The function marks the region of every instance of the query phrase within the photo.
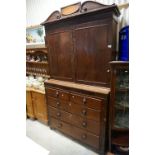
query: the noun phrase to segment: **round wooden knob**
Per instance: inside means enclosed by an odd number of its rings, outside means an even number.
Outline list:
[[[86,109],[83,109],[82,112],[83,115],[86,115],[87,112]]]
[[[59,123],[58,126],[58,128],[61,128],[62,127],[62,123]]]
[[[81,138],[82,136],[82,139],[86,139],[87,137],[87,135],[86,134],[82,134]]]
[[[59,93],[57,90],[56,95],[58,98]]]
[[[60,102],[56,102],[57,106],[61,105],[60,104]]]
[[[60,111],[59,113],[58,111],[57,116],[60,117],[61,115]]]
[[[82,126],[85,127],[87,126],[87,123],[86,122],[82,122]]]
[[[85,105],[86,101],[86,98],[83,98],[83,102]]]

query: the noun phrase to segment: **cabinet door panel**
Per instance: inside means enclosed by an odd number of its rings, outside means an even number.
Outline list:
[[[34,105],[35,114],[37,119],[45,122],[46,124],[47,122],[47,108],[45,99],[45,95],[43,94],[32,92],[33,103]]]
[[[108,64],[111,59],[111,53],[112,55],[111,49],[108,48],[108,24],[104,24],[106,25],[101,25],[85,27],[82,27],[75,30],[76,50],[76,67],[77,71],[76,76],[77,81],[87,83],[100,84],[104,85],[109,84],[110,80],[108,74],[109,64]]]
[[[72,35],[72,31],[64,31],[66,32],[62,32],[51,34],[47,37],[48,39],[49,56],[50,58],[50,69],[51,77],[56,78],[54,79],[67,80],[72,81],[73,79],[73,50]]]
[[[35,118],[33,105],[31,97],[31,92],[27,91],[26,92],[26,102],[27,114],[29,117],[34,119]]]

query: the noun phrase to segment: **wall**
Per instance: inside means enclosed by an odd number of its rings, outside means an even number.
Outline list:
[[[83,2],[87,0],[26,0],[26,4],[27,10],[26,14],[27,26],[39,25],[41,22],[45,21],[50,14],[54,11],[56,10],[60,10],[61,7],[69,5],[80,1]],[[120,24],[119,29],[124,26],[127,25],[128,25],[129,21],[128,16],[128,9],[121,9],[121,16],[119,18]],[[122,4],[126,2],[128,2],[128,0],[93,0],[104,4],[111,4],[115,3],[118,4]]]

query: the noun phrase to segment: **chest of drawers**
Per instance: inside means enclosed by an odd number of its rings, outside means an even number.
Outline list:
[[[80,142],[89,146],[98,152],[104,152],[106,143],[105,142],[107,138],[106,130],[107,126],[107,111],[109,95],[109,90],[108,88],[92,86],[70,82],[55,80],[49,80],[45,83],[46,93],[47,105],[48,109],[49,125],[52,129],[55,129],[79,141]]]

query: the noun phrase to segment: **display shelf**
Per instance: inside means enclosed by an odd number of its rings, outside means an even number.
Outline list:
[[[128,92],[129,90],[129,88],[116,88],[115,91],[118,92]]]
[[[26,50],[26,54],[35,54],[37,52],[41,52],[47,54],[48,53],[47,48],[29,48],[27,49]]]
[[[118,146],[122,146],[127,147],[129,146],[129,140],[128,136],[124,135],[120,136],[120,135],[117,137],[113,137],[111,142],[113,142],[111,143]]]
[[[48,62],[42,62],[30,61],[26,61],[26,63],[37,64],[42,64],[45,65],[43,64],[48,65]]]
[[[41,76],[43,77],[50,78],[49,71],[48,56],[47,51],[48,53],[47,48],[30,48],[26,49],[26,74],[29,75]]]
[[[110,130],[114,131],[118,132],[116,131],[121,132],[126,132],[130,129],[126,128],[120,128],[112,127],[112,129]]]
[[[37,73],[30,72],[26,72],[26,74],[34,75],[37,76],[41,76],[46,78],[50,78],[50,75],[46,75]]]

